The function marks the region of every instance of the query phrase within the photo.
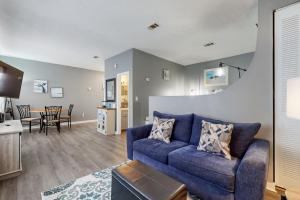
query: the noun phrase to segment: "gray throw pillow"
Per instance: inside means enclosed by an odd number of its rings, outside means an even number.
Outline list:
[[[160,140],[166,143],[170,143],[170,139],[172,134],[173,127],[175,120],[176,119],[163,119],[156,117],[154,117],[152,129],[149,137],[147,138],[151,139],[155,139]]]
[[[214,153],[222,155],[226,158],[230,160],[231,160],[230,149],[230,144],[232,132],[234,127],[233,124],[216,124],[202,120],[202,130],[200,140],[197,149],[198,150]]]

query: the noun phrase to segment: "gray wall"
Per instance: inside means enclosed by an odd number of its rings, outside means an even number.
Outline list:
[[[129,85],[128,104],[129,110],[128,112],[129,126],[133,126],[133,99],[132,92],[129,91],[133,91],[133,81],[131,77],[132,77],[133,57],[133,49],[130,49],[126,51],[112,57],[105,60],[105,80],[115,78],[117,78],[118,73],[129,72]],[[117,65],[116,69],[115,65]]]
[[[164,59],[144,52],[136,49],[134,49],[133,54],[133,88],[134,106],[133,115],[134,127],[145,123],[146,116],[148,116],[149,110],[149,96],[155,95],[162,96],[180,95],[184,95],[184,66],[178,64]],[[162,69],[169,69],[171,74],[170,80],[168,81],[162,79]],[[146,76],[150,78],[150,82],[146,82],[145,80]],[[138,101],[136,101],[135,97],[138,97]]]
[[[131,108],[129,114],[129,124],[132,126],[137,126],[145,123],[146,116],[149,116],[149,96],[181,96],[187,94],[192,83],[199,87],[199,78],[203,76],[203,69],[210,68],[213,66],[217,67],[220,60],[196,64],[187,66],[187,67],[150,54],[136,49],[131,49],[110,58],[105,61],[105,79],[116,78],[118,73],[129,71],[130,77],[129,87],[131,88],[132,93],[129,94],[129,108]],[[221,60],[226,63],[239,66],[246,68],[250,63],[253,57],[253,53],[246,54],[223,59]],[[168,81],[163,80],[161,74],[164,68],[169,69],[171,73],[171,79]],[[230,83],[235,81],[238,78],[236,70],[230,70]],[[145,81],[146,77],[150,78],[150,82]]]
[[[204,96],[167,97],[150,97],[149,104],[149,111],[150,115],[154,110],[159,110],[163,112],[176,113],[189,113],[193,112],[207,116],[227,120],[239,122],[262,122],[262,127],[257,137],[269,140],[271,144],[271,160],[269,174],[269,181],[273,181],[273,172],[274,168],[273,163],[273,81],[273,11],[277,9],[299,1],[295,0],[259,0],[259,27],[256,53],[247,73],[244,74],[243,78],[234,84],[223,92],[214,95]]]
[[[205,87],[204,84],[204,70],[207,69],[219,67],[219,63],[222,62],[229,64],[229,65],[238,66],[242,68],[247,69],[249,65],[250,65],[254,55],[254,53],[246,53],[248,54],[244,54],[230,57],[216,60],[212,61],[194,64],[186,66],[184,71],[185,73],[184,81],[185,83],[185,95],[190,95],[190,91],[193,90],[197,92],[196,94],[200,94],[201,95],[206,94],[210,94],[212,90],[219,89],[225,89],[238,80],[239,78],[238,70],[233,68],[229,68],[228,75],[229,82],[228,86],[217,86]],[[241,75],[243,75],[244,71],[241,71]]]
[[[129,114],[129,124],[132,126],[137,126],[145,123],[146,116],[148,116],[149,110],[148,111],[149,105],[148,101],[150,95],[160,95],[164,96],[175,95],[184,95],[184,68],[183,66],[144,52],[136,49],[131,49],[110,58],[105,61],[105,79],[116,78],[118,73],[129,71],[130,77],[129,87],[132,92],[129,96],[129,108],[131,108]],[[162,79],[161,74],[163,67],[171,70],[171,81],[166,81]],[[150,78],[150,82],[145,81],[146,76]],[[115,64],[117,64],[117,68],[114,68]],[[138,101],[135,100],[137,96]]]
[[[66,66],[41,62],[10,57],[0,56],[1,60],[25,72],[24,75],[23,84],[21,90],[20,98],[12,100],[14,104],[29,104],[34,108],[41,108],[47,105],[61,105],[65,108],[67,108],[71,102],[74,104],[73,121],[77,121],[92,120],[96,119],[96,106],[100,104],[103,99],[103,82],[104,76],[103,72],[88,70]],[[33,93],[33,80],[36,79],[48,80],[48,93],[46,94]],[[50,87],[64,87],[64,98],[50,98]],[[88,87],[92,87],[92,91],[88,91]],[[81,117],[83,112],[85,113],[85,118]],[[14,107],[16,113],[16,108]]]
[[[112,57],[105,60],[105,79],[108,80],[106,79],[116,78],[118,74],[123,72],[130,71],[132,70],[133,62],[133,49],[130,49]],[[115,64],[117,64],[117,68],[115,68]]]

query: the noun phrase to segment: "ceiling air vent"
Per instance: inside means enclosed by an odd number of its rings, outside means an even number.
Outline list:
[[[149,30],[153,30],[159,27],[160,26],[156,23],[154,23],[148,26],[148,28]]]
[[[205,44],[202,46],[207,47],[212,46],[216,44],[214,42],[210,42]]]

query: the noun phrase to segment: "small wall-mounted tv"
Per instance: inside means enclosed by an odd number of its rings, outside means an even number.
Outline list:
[[[19,98],[21,88],[22,84],[23,74],[24,74],[23,71],[22,71],[7,64],[1,61],[0,62],[0,97]]]

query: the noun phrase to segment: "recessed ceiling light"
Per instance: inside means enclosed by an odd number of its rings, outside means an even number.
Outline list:
[[[210,42],[205,44],[202,46],[207,47],[212,46],[216,44],[214,42]]]
[[[155,23],[154,23],[148,26],[149,31],[150,30],[153,30],[159,27],[159,24]]]
[[[93,56],[94,59],[98,59],[100,57],[98,56]]]

